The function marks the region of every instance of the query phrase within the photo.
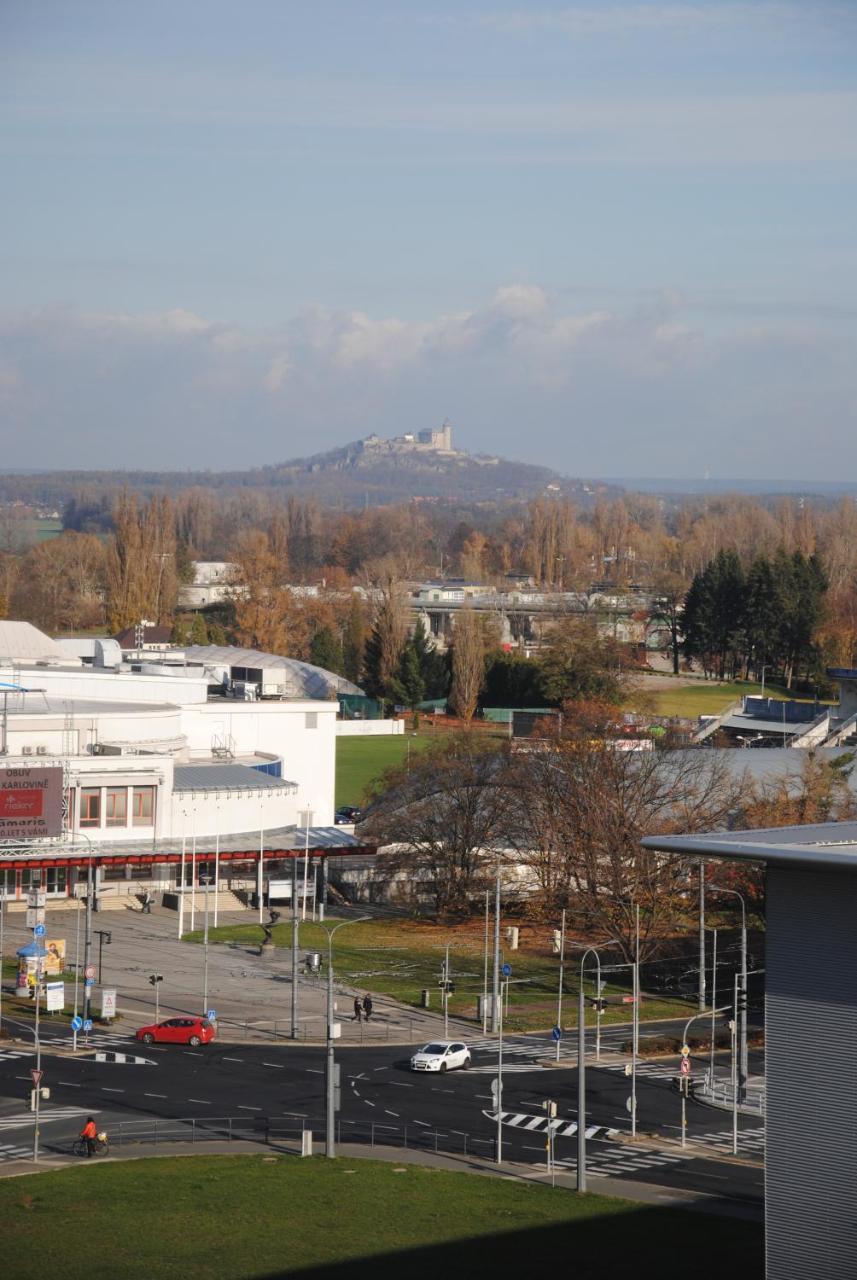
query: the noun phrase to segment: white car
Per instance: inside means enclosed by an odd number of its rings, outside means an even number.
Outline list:
[[[430,1042],[411,1057],[410,1064],[411,1071],[442,1072],[456,1068],[468,1068],[472,1062],[470,1052],[465,1044],[458,1042]]]

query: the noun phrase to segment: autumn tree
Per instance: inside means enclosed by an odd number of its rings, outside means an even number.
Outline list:
[[[66,532],[35,546],[21,558],[9,605],[15,617],[28,621],[49,632],[66,631],[103,625],[104,615],[102,598],[105,574],[105,551],[101,540],[92,534]]]
[[[480,618],[471,607],[463,607],[456,615],[453,635],[452,658],[452,677],[450,697],[453,710],[466,724],[471,721],[476,711],[485,671],[485,640]]]
[[[391,700],[395,696],[394,684],[401,654],[407,639],[408,618],[406,597],[402,584],[388,567],[380,575],[375,584],[375,608],[372,628],[366,644],[364,659],[365,678],[364,682],[367,693],[383,702]]]
[[[626,648],[613,637],[600,631],[596,619],[589,617],[570,616],[551,626],[548,632],[545,645],[538,658],[541,686],[546,698],[553,704],[583,698],[600,698],[619,703],[630,686],[630,664]]]
[[[134,494],[125,489],[118,498],[113,515],[114,530],[108,545],[106,570],[107,590],[107,622],[113,632],[146,619],[162,625],[171,619],[177,595],[175,516],[171,500],[167,497],[153,497],[147,506],[141,508]]]

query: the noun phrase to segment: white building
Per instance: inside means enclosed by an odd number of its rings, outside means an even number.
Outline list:
[[[333,827],[337,691],[360,693],[353,684],[309,664],[253,651],[206,647],[171,652],[154,663],[98,666],[99,641],[54,642],[25,623],[0,623],[0,770],[49,764],[63,768],[67,814],[60,844],[69,849],[101,851],[124,879],[152,880],[163,890],[174,886],[178,847],[192,844],[203,857],[208,846],[266,856],[305,845],[305,827],[312,827],[314,843],[327,848],[350,841]],[[56,895],[70,893],[74,876],[65,873],[61,856],[40,880]],[[20,897],[33,882],[15,849],[15,884],[7,882],[10,894]],[[13,850],[0,846],[0,867],[10,868]],[[49,846],[35,844],[30,856],[48,857]]]

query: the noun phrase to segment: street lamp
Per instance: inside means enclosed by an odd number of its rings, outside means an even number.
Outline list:
[[[744,897],[738,890],[709,884],[708,889],[716,892],[730,894],[737,897],[741,905],[742,920],[741,935],[741,989],[744,998],[740,1001],[740,1010],[737,1010],[740,1029],[739,1089],[742,1101],[746,1093],[746,1086],[748,1075],[747,1016],[747,947],[746,906]]]
[[[324,924],[319,925],[327,933],[328,943],[327,1019],[326,1096],[326,1129],[325,1156],[332,1159],[335,1155],[334,1133],[335,1119],[335,1074],[334,1041],[336,1037],[333,1019],[333,957],[332,946],[334,934],[345,925],[358,923],[370,920],[369,915],[341,922],[331,928]],[[339,1032],[339,1023],[335,1030]]]
[[[577,1192],[586,1192],[586,1128],[585,1031],[584,967],[588,956],[593,954],[600,963],[600,958],[595,948],[587,948],[581,956],[578,1010],[578,1124]]]
[[[681,1145],[683,1149],[686,1145],[686,1092],[689,1075],[683,1073],[680,1079],[681,1107]],[[682,1052],[682,1059],[686,1056],[683,1050],[687,1047],[689,1028],[693,1021],[700,1017],[705,1016],[703,1012],[698,1012],[690,1017],[684,1027],[681,1044]],[[719,1009],[712,1010],[712,1024],[715,1015],[727,1010],[730,1006],[724,1006]]]

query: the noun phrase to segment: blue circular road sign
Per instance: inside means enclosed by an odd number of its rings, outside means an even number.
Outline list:
[[[42,937],[45,935],[46,929],[44,924],[39,923],[34,926],[33,932],[35,937]]]
[[[506,963],[503,964],[501,972],[504,977],[510,977],[512,973],[512,968],[510,964]]]
[[[81,1030],[83,1026],[83,1019],[76,1014],[72,1019],[70,1024],[73,1031],[77,1032]]]
[[[562,1037],[562,1029],[558,1026],[554,1026],[551,1032],[551,1037],[554,1042],[559,1042]]]

